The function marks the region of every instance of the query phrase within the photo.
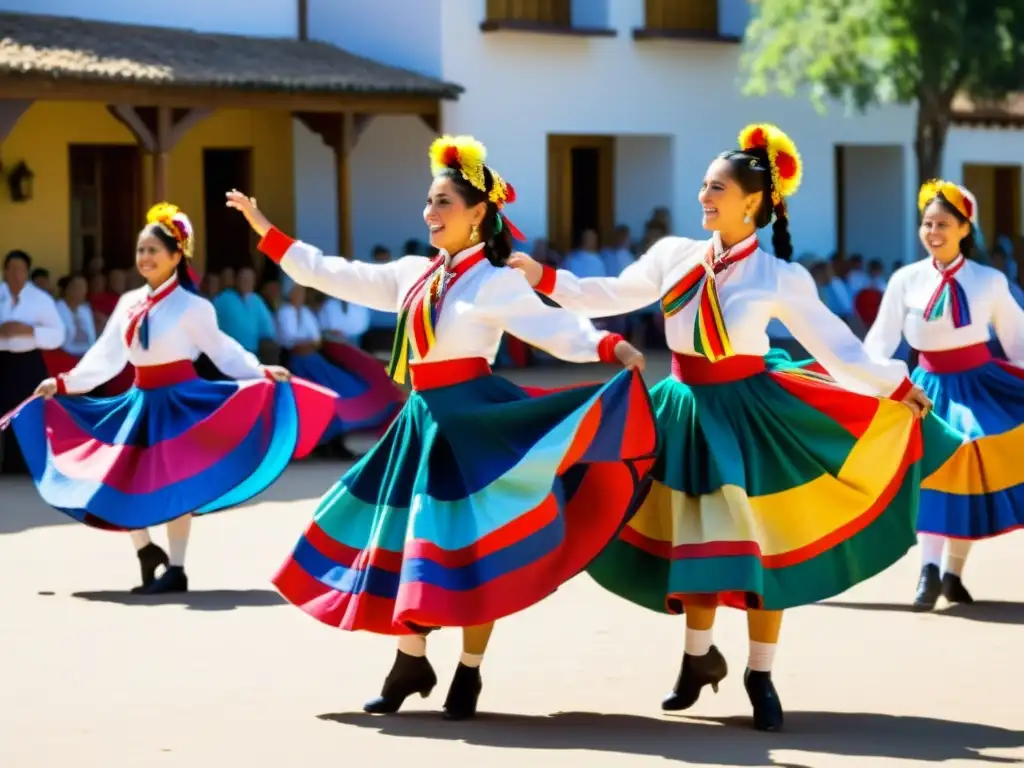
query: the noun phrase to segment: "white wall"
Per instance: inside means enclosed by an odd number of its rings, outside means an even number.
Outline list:
[[[620,136],[615,141],[615,224],[625,224],[629,226],[635,240],[639,240],[643,232],[643,228],[654,208],[662,206],[673,208],[672,139],[666,136]]]
[[[466,0],[308,0],[309,37],[334,44],[353,53],[438,78],[441,73],[441,50],[443,42],[441,31],[441,2],[448,2],[454,10]]]
[[[319,247],[326,253],[332,253],[337,250],[338,238],[337,213],[337,196],[334,151],[322,142],[318,135],[310,131],[301,121],[293,119],[293,152],[295,191],[295,209],[296,237]]]
[[[574,27],[585,27],[603,29],[609,27],[609,0],[572,0],[571,7],[571,22]]]
[[[847,254],[859,253],[867,260],[878,258],[890,266],[894,261],[907,261],[905,248],[908,218],[906,209],[914,207],[914,200],[909,200],[905,194],[903,146],[866,146],[846,145],[843,154],[845,233],[845,250]],[[827,256],[824,251],[818,256]]]
[[[297,0],[254,0],[225,0],[178,0],[162,6],[133,0],[0,0],[0,11],[32,13],[86,18],[94,20],[190,29],[207,32],[276,37],[296,37],[298,28]]]
[[[751,10],[748,0],[718,0],[719,18],[719,33],[723,35],[736,36],[742,36],[745,30],[751,14]]]

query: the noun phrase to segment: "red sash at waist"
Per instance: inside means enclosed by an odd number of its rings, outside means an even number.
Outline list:
[[[766,371],[764,358],[754,355],[732,355],[712,364],[706,357],[672,353],[672,375],[684,383],[695,385],[702,385],[732,382],[750,377]]]
[[[455,385],[492,374],[489,362],[484,358],[476,357],[474,358],[463,358],[434,362],[410,364],[410,373],[412,388],[417,391],[422,391]]]
[[[973,369],[982,366],[992,359],[991,351],[985,342],[955,349],[932,351],[918,351],[918,365],[926,371],[934,373],[957,373]]]
[[[191,360],[179,360],[173,362],[157,365],[135,367],[135,374],[134,383],[137,388],[145,390],[171,386],[193,380],[199,377]]]

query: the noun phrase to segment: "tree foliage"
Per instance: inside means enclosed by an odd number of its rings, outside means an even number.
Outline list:
[[[873,104],[893,102],[919,106],[915,143],[921,180],[938,174],[955,98],[962,93],[976,101],[997,100],[1024,86],[1024,0],[753,0],[753,16],[747,31],[743,64],[749,94],[764,94],[774,90],[790,96],[807,87],[819,109],[831,97],[862,111]]]

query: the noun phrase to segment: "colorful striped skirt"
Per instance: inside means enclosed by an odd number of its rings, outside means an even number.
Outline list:
[[[713,364],[702,358],[674,356],[674,375],[657,384],[651,391],[661,438],[660,452],[652,473],[653,487],[636,515],[589,569],[590,576],[613,593],[657,612],[681,613],[684,595],[714,596],[720,604],[741,608],[785,609],[829,598],[889,567],[913,547],[923,453],[922,426],[902,403],[850,393],[781,353],[765,358],[739,355]],[[933,418],[927,424],[930,451],[946,459],[961,445],[961,437]]]
[[[623,372],[604,385],[583,386],[535,396],[491,372],[486,360],[475,359],[413,365],[413,393],[381,441],[323,497],[311,523],[273,582],[284,597],[317,620],[340,629],[395,634],[443,626],[471,626],[499,619],[538,602],[585,568],[616,535],[641,499],[656,447],[656,434],[649,396],[640,375]]]
[[[361,350],[341,342],[324,342],[318,352],[288,355],[288,368],[296,375],[334,391],[339,397],[335,418],[321,436],[321,442],[326,443],[348,433],[384,429],[395,416],[405,399],[405,395],[396,385],[381,362]]]
[[[923,483],[918,524],[919,531],[956,538],[979,539],[996,536],[1024,526],[1024,400],[1024,370],[1005,361],[993,359],[989,346],[980,344],[954,350],[919,353],[919,365],[911,378],[933,401],[936,414],[971,440],[970,446]]]
[[[191,361],[178,362],[136,369],[136,384],[123,395],[105,398],[70,396],[29,399],[3,420],[13,428],[39,493],[47,504],[90,526],[110,530],[131,530],[163,523],[187,513],[204,514],[240,504],[266,489],[280,476],[292,458],[309,454],[335,415],[335,394],[300,379],[281,384],[266,379],[210,382],[197,377]]]

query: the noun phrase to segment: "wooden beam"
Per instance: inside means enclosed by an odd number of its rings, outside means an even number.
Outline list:
[[[351,170],[350,158],[357,140],[355,115],[349,111],[341,115],[338,148],[335,153],[336,163],[338,243],[338,253],[348,258],[354,258],[353,250]]]
[[[6,140],[18,121],[24,113],[32,104],[32,99],[6,99],[0,98],[0,145]]]
[[[439,97],[383,93],[376,94],[333,92],[285,92],[227,88],[136,85],[112,82],[89,82],[51,79],[32,76],[6,76],[0,76],[0,99],[67,101],[98,101],[107,104],[126,104],[163,106],[172,108],[245,109],[335,113],[345,111],[366,115],[387,114],[435,114],[439,112]]]
[[[308,40],[308,4],[307,0],[297,0],[298,28],[298,39],[304,41]]]
[[[434,134],[439,135],[441,134],[440,125],[440,113],[438,112],[424,114],[422,113],[417,115],[420,119]]]
[[[107,105],[108,112],[131,132],[137,143],[146,153],[153,153],[157,151],[157,146],[155,133],[146,123],[140,114],[134,107],[125,104]]]
[[[170,133],[169,145],[168,149],[173,149],[184,136],[189,131],[212,114],[214,110],[205,108],[189,109],[182,115],[174,120]]]

